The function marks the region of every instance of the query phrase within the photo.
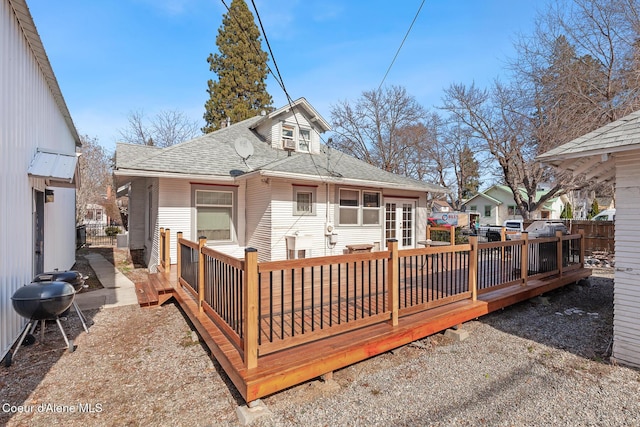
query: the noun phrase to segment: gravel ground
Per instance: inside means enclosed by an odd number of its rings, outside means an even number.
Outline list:
[[[455,343],[438,334],[335,372],[332,381],[311,381],[262,399],[271,414],[255,421],[254,426],[415,425],[447,426],[451,425],[524,426],[538,425],[613,426],[637,425],[640,418],[640,371],[609,363],[613,308],[613,286],[611,270],[598,270],[587,284],[569,286],[465,324],[469,339]],[[44,341],[20,349],[11,368],[0,368],[0,426],[44,426],[181,425],[188,426],[239,425],[235,409],[244,402],[217,363],[196,340],[189,324],[177,306],[169,304],[160,308],[146,309],[124,307],[86,313],[93,321],[89,335],[83,332],[77,318],[70,317],[64,324],[78,348],[68,353],[56,325],[48,326]],[[19,407],[33,412],[11,412]],[[68,411],[56,414],[56,406]]]

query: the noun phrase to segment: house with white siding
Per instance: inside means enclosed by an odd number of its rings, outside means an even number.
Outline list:
[[[321,143],[320,135],[330,129],[329,125],[303,97],[287,106],[228,126],[206,135],[166,148],[126,144],[117,144],[115,174],[119,185],[129,184],[129,245],[132,250],[143,250],[149,267],[157,264],[158,228],[170,228],[173,242],[177,231],[185,238],[196,242],[201,235],[207,237],[207,245],[225,253],[242,258],[246,247],[257,248],[260,261],[343,254],[352,245],[370,245],[373,250],[384,247],[386,239],[397,238],[401,248],[415,248],[426,235],[428,193],[446,193],[444,188],[384,171]],[[171,245],[171,263],[176,261],[175,245]]]
[[[75,219],[76,147],[80,145],[80,141],[25,0],[0,0],[0,119],[0,351],[3,359],[27,322],[13,310],[11,297],[18,288],[29,283],[36,274],[57,268],[64,271],[75,264]]]
[[[504,221],[512,219],[522,219],[522,215],[516,204],[512,190],[507,185],[494,185],[486,190],[475,195],[463,203],[466,211],[479,213],[480,224],[495,225],[501,225]],[[559,219],[565,204],[561,197],[553,197],[545,202],[539,209],[532,213],[531,218],[544,219]],[[548,190],[540,188],[536,193],[536,200],[539,200]],[[528,197],[524,189],[519,190],[526,201]]]
[[[620,363],[640,367],[640,280],[640,209],[640,110],[538,156],[538,160],[597,182],[615,184],[616,215],[615,232],[615,243],[616,265],[614,283],[614,314],[612,358]]]

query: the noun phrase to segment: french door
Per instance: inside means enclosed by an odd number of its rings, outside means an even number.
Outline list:
[[[399,249],[415,248],[415,209],[416,203],[414,200],[396,199],[391,199],[387,198],[385,204],[385,241],[388,239],[398,239]]]

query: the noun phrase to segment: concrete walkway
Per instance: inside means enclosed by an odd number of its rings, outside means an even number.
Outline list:
[[[96,274],[98,279],[104,288],[99,290],[77,294],[74,300],[82,310],[87,310],[128,305],[137,305],[138,302],[134,283],[130,280],[101,255],[96,253],[88,253],[85,257]]]

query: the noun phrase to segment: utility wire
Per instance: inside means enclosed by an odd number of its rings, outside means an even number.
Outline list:
[[[415,23],[418,17],[425,2],[425,0],[422,1],[418,10],[399,47],[397,50],[395,55],[384,76],[378,88],[378,92],[379,91],[387,77],[399,54]]]

